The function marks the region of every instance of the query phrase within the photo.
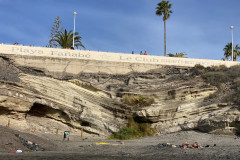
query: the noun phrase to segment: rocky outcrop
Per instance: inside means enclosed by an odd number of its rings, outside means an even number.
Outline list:
[[[212,133],[238,134],[240,130],[239,119],[239,110],[238,106],[231,104],[208,100],[209,95],[214,94],[219,89],[204,82],[202,78],[199,76],[200,72],[195,69],[187,67],[165,66],[150,67],[150,69],[143,72],[137,72],[137,67],[124,74],[115,74],[108,71],[95,73],[85,71],[80,73],[58,72],[56,67],[50,64],[56,71],[49,71],[41,67],[31,67],[31,65],[25,66],[20,63],[19,56],[15,60],[14,56],[2,55],[0,59],[0,125],[11,127],[15,129],[33,132],[52,133],[57,133],[69,130],[73,133],[95,136],[108,136],[112,133],[117,131],[128,123],[128,116],[133,116],[136,121],[141,122],[148,122],[157,130],[159,134],[175,132],[183,130],[196,130]],[[136,95],[142,97],[142,100],[149,98],[154,98],[154,103],[148,106],[135,107],[123,102],[123,95]],[[24,56],[21,56],[21,62],[24,62]],[[61,62],[61,59],[55,59]]]
[[[191,87],[187,86],[176,87],[175,90],[170,90],[165,98],[165,101],[159,101],[147,107],[139,109],[134,114],[136,118],[142,121],[149,122],[153,123],[152,127],[155,127],[160,133],[167,133],[176,132],[184,130],[199,130],[204,132],[222,134],[239,134],[240,130],[239,121],[240,112],[239,111],[239,107],[236,105],[225,103],[212,103],[206,100],[210,95],[215,93],[218,89],[215,87],[206,87],[202,88],[197,86],[202,83],[202,85],[205,83],[198,81],[198,85],[196,84]]]
[[[112,132],[116,132],[119,128],[125,124],[129,110],[130,109],[121,105],[117,105],[115,101],[109,97],[109,95],[101,91],[92,91],[79,86],[71,82],[67,82],[47,77],[28,75],[20,73],[19,76],[20,82],[17,83],[13,82],[1,81],[0,86],[0,107],[1,109],[0,118],[1,116],[0,125],[6,125],[10,122],[10,126],[17,129],[53,133],[60,131],[69,130],[79,132],[83,129],[86,134],[100,135],[105,136]]]

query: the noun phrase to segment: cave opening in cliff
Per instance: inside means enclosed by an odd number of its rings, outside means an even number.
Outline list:
[[[43,117],[46,116],[47,111],[48,109],[43,105],[38,103],[34,103],[34,104],[31,108],[29,112],[26,114],[33,116]]]
[[[90,123],[85,121],[82,121],[81,124],[81,126],[90,126]]]
[[[6,108],[0,106],[0,115],[7,115],[11,113],[11,111],[7,110],[6,109]]]
[[[45,117],[57,120],[59,120],[67,122],[71,121],[70,120],[70,119],[67,114],[60,110],[52,108],[48,106],[37,103],[33,103],[35,104],[31,107],[30,111],[26,114],[26,119],[28,115],[32,116],[41,117]]]

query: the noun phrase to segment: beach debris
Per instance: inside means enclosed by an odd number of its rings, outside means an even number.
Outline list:
[[[114,144],[103,142],[97,142],[94,144],[99,145],[114,145],[112,146],[119,145],[124,145],[124,142],[121,141],[119,144]]]
[[[22,153],[23,151],[19,149],[15,152],[18,153]]]
[[[9,142],[4,145],[13,145],[13,143],[11,142]]]
[[[174,148],[181,147],[179,145],[175,145],[168,143],[161,143],[157,145],[159,148],[163,148],[166,147],[170,148]]]
[[[197,142],[192,143],[194,144],[187,143],[189,142],[185,142],[181,145],[176,145],[169,143],[161,143],[157,145],[159,148],[165,148],[163,147],[174,148],[184,148],[182,149],[193,148],[191,149],[196,148],[202,148],[202,146]]]
[[[13,154],[18,153],[23,153],[23,151],[19,149],[14,152],[9,152]]]
[[[100,142],[95,143],[98,145],[109,145],[111,143]]]
[[[176,148],[178,146],[175,145],[171,145],[172,148]]]
[[[33,145],[33,142],[29,141],[26,142],[28,143],[26,144]]]
[[[191,146],[191,144],[187,142],[184,142],[182,145],[183,150],[184,149],[191,148],[191,149],[196,148],[202,148],[200,144],[198,142],[194,142]]]
[[[33,142],[29,141],[28,141],[23,138],[18,134],[15,134],[15,136],[19,138],[20,141],[23,145],[24,146],[34,151],[42,151],[45,149],[42,148],[37,144]]]
[[[207,148],[211,147],[212,146],[208,144],[204,147]],[[212,147],[216,147],[218,145],[214,144],[213,145]]]

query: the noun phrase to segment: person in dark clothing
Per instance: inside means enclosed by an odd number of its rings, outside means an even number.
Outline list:
[[[64,131],[64,133],[63,142],[66,138],[69,142],[69,138],[70,132],[68,131]]]

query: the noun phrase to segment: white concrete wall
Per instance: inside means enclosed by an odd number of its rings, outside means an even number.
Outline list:
[[[186,66],[192,67],[198,64],[200,64],[206,67],[209,66],[225,65],[228,67],[235,65],[239,65],[240,63],[238,62],[215,60],[200,59],[184,58],[167,57],[159,56],[142,55],[130,54],[117,53],[105,52],[89,51],[79,50],[59,49],[53,48],[35,47],[15,45],[9,45],[1,44],[0,47],[0,54],[23,55],[38,57],[51,57],[69,59],[75,59],[95,60],[107,62],[107,61],[112,62],[122,62],[135,63],[142,64],[140,63],[147,64],[167,65]]]

